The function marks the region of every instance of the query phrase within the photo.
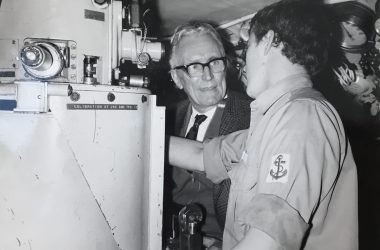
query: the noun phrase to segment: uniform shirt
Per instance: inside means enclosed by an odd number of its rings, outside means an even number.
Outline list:
[[[217,183],[229,176],[232,182],[229,199],[226,223],[223,238],[223,249],[231,249],[242,240],[251,228],[262,231],[277,243],[279,247],[290,250],[301,249],[358,250],[357,183],[356,168],[348,141],[345,136],[343,126],[337,113],[331,105],[324,99],[320,93],[311,88],[312,85],[307,75],[296,75],[283,80],[261,94],[251,105],[251,124],[249,130],[241,131],[205,142],[204,147],[204,163],[207,177]],[[257,245],[251,249],[265,249]]]

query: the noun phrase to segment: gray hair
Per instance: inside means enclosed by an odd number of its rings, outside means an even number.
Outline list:
[[[175,54],[176,50],[178,47],[180,42],[184,37],[196,34],[198,35],[205,34],[209,34],[215,41],[219,47],[223,54],[224,57],[225,53],[225,50],[223,44],[222,39],[220,35],[213,26],[207,23],[198,21],[191,21],[176,28],[173,35],[171,39],[171,51],[169,61],[171,67],[173,67],[175,62]]]

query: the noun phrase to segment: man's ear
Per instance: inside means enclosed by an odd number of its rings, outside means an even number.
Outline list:
[[[175,84],[178,89],[183,89],[183,85],[180,78],[178,76],[176,70],[172,70],[170,71],[171,75],[171,76]]]
[[[275,34],[273,30],[269,30],[263,38],[262,40],[265,42],[265,49],[264,51],[265,55],[269,53],[270,49],[273,47],[273,43],[275,38]]]

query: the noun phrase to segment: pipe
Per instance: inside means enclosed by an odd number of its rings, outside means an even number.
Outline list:
[[[247,15],[231,21],[229,22],[218,26],[217,29],[225,29],[230,27],[239,23],[241,23],[247,20],[249,20],[257,13],[253,13],[248,15]]]

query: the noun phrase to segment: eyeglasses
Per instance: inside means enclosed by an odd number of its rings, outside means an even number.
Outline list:
[[[204,63],[196,62],[185,65],[177,66],[172,69],[176,70],[181,69],[187,73],[190,77],[197,77],[202,76],[204,72],[204,68],[207,66],[212,73],[218,73],[224,71],[224,70],[226,66],[226,57],[218,57],[220,58],[215,58],[206,63]]]

